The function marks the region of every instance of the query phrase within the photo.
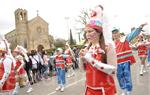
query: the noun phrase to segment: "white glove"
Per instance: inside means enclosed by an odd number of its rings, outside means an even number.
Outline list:
[[[90,53],[86,53],[86,55],[84,57],[92,66],[103,72],[107,74],[114,74],[116,70],[115,66],[103,63],[93,58]]]

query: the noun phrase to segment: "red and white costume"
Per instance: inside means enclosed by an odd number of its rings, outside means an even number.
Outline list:
[[[8,90],[8,92],[14,90],[15,86],[15,81],[16,83],[15,77],[14,68],[12,59],[7,57],[3,57],[1,58],[0,59],[0,85],[2,85],[1,91],[3,92],[7,92]]]
[[[118,40],[119,41],[115,41],[116,46],[117,48],[116,47],[117,58],[117,62],[118,64],[126,62],[128,62],[129,60],[130,64],[134,64],[135,63],[135,59],[133,55],[131,47],[129,46],[129,42],[128,41],[122,42]]]
[[[92,9],[91,17],[89,23],[86,24],[85,30],[87,29],[86,33],[85,37],[86,35],[87,41],[89,37],[90,38],[89,41],[92,46],[90,47],[88,45],[87,49],[81,50],[80,57],[81,61],[79,62],[83,62],[85,64],[86,76],[86,90],[85,95],[115,95],[116,91],[115,84],[112,75],[113,74],[115,73],[115,66],[109,65],[110,64],[116,64],[116,57],[114,62],[111,61],[117,56],[112,54],[116,52],[115,51],[114,47],[112,48],[109,47],[114,45],[109,45],[107,44],[109,44],[107,39],[105,39],[106,38],[108,38],[107,31],[106,27],[109,26],[105,23],[104,23],[106,19],[104,19],[103,9],[104,8],[100,5],[97,6],[93,8],[95,9]],[[93,40],[92,37],[97,37],[99,36],[97,35],[95,36],[91,34],[93,33],[98,34],[94,31],[90,30],[90,28],[94,29],[97,32],[102,32],[103,34],[103,36],[105,40],[106,41],[105,44],[106,44],[109,46],[107,46],[105,47],[107,52],[104,51],[97,42],[98,38]],[[95,43],[96,42],[98,44],[96,46]],[[113,48],[113,52],[109,52],[112,50]],[[104,63],[103,63],[104,61],[103,60],[107,61]],[[94,43],[92,42],[93,41],[96,41],[95,42]],[[111,57],[110,59],[107,57]],[[100,39],[99,41],[101,41]],[[105,58],[102,58],[103,57]]]
[[[26,71],[25,71],[24,67],[21,66],[22,64],[24,64],[23,57],[21,55],[19,55],[14,58],[16,59],[16,65],[15,68],[17,70],[18,68],[21,68],[18,70],[17,75],[23,75],[23,74],[26,74]],[[20,66],[21,66],[21,67]]]
[[[17,45],[17,46],[14,50],[14,54],[16,62],[15,71],[16,69],[16,78],[17,82],[16,80],[16,86],[14,92],[12,93],[16,95],[17,93],[18,95],[19,86],[26,86],[27,84],[28,88],[27,93],[31,92],[33,90],[30,84],[29,83],[27,74],[24,68],[25,62],[24,61],[24,57],[26,61],[29,61],[28,57],[26,53],[27,53],[27,50],[21,46]],[[23,54],[24,56],[25,57],[22,56]]]
[[[92,57],[97,61],[93,61],[85,63],[86,77],[86,91],[85,95],[115,95],[116,91],[115,84],[112,76],[102,71],[108,68],[107,67],[99,66],[97,66],[101,64],[101,62],[102,58],[102,54],[105,52],[98,46],[95,47],[90,47],[89,52],[91,54],[91,58]],[[113,74],[115,72],[108,72],[108,73],[112,74],[111,73]],[[102,63],[103,64],[107,65],[109,63]],[[90,59],[90,57],[85,59],[88,59],[86,60]],[[98,61],[98,63],[95,62]]]
[[[73,64],[72,61],[71,53],[70,49],[67,49],[67,51],[66,49],[64,53],[67,55],[69,55],[66,59],[66,64],[68,65],[72,65]]]
[[[5,38],[1,38],[0,36],[0,54],[1,52],[0,57],[0,95],[12,95],[13,89],[14,91],[16,81],[15,77],[14,68],[13,60],[12,59],[8,53],[9,46],[8,48],[7,43],[6,41],[5,43],[6,39]]]
[[[57,68],[62,68],[60,69],[65,70],[65,61],[62,55],[58,55],[55,57],[56,67]]]
[[[137,45],[138,51],[138,56],[141,57],[147,57],[147,49],[149,48],[145,47],[148,45],[146,43],[142,41],[141,43],[140,41]]]
[[[15,58],[16,62],[15,71],[16,69],[16,73],[17,83],[18,81],[20,86],[25,86],[27,84],[28,80],[26,72],[24,68],[25,62],[24,61],[24,57],[20,54],[23,54],[25,57],[26,53],[25,55],[25,49],[24,52],[20,46],[18,46],[14,49],[14,53],[16,53]]]

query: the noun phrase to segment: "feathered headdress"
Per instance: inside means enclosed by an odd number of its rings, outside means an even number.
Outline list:
[[[103,33],[105,40],[106,45],[108,43],[112,43],[113,42],[112,39],[112,35],[111,28],[112,28],[108,21],[108,19],[105,12],[104,13],[104,9],[102,5],[99,5],[95,6],[95,7],[91,9],[90,15],[90,19],[86,26],[84,27],[88,27],[93,28],[99,30],[101,30]]]
[[[17,45],[17,46],[14,50],[14,52],[17,52],[23,54],[27,62],[28,60],[29,62],[29,59],[27,55],[27,51],[23,46]]]
[[[5,37],[2,35],[0,35],[0,51],[7,53],[6,54],[6,56],[9,56],[13,61],[15,67],[15,64],[16,62],[11,52],[10,46],[10,42],[9,44],[6,38],[5,40]]]

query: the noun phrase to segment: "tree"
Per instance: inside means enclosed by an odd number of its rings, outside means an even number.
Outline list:
[[[75,45],[75,41],[74,43],[72,32],[70,28],[70,32],[69,43],[71,45]]]
[[[83,32],[83,28],[88,22],[90,18],[88,14],[88,9],[82,9],[80,14],[76,20],[75,21],[80,24],[79,28],[77,25],[75,28],[77,30],[79,30],[78,34],[77,32],[78,36],[79,42],[81,41],[81,36],[80,36]]]
[[[89,17],[88,13],[88,9],[84,9],[80,12],[82,13],[78,16],[78,19],[76,19],[76,22],[78,22],[83,25],[86,25],[90,17]]]
[[[62,39],[63,38],[59,38],[54,41],[54,45],[57,47],[64,47],[66,43],[66,40]]]

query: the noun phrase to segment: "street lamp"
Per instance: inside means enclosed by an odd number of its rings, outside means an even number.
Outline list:
[[[69,23],[69,17],[65,17],[65,18],[67,25],[67,30],[69,31],[70,30]]]

